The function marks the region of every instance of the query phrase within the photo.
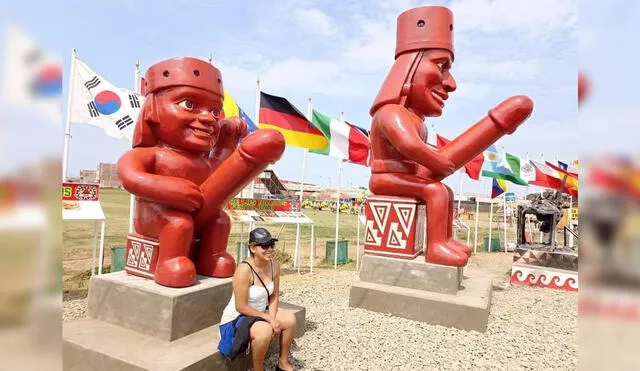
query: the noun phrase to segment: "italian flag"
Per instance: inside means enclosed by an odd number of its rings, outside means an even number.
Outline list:
[[[322,149],[317,149],[310,150],[310,152],[327,156],[340,158],[347,161],[361,165],[368,166],[368,162],[370,150],[370,145],[369,138],[365,130],[349,123],[332,118],[320,112],[313,110],[312,115],[312,124],[323,133],[327,139],[327,146]]]

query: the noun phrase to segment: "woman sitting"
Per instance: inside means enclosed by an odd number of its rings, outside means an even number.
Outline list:
[[[288,359],[289,351],[295,334],[296,320],[294,313],[286,310],[278,309],[280,266],[272,259],[276,240],[265,228],[256,228],[250,232],[249,243],[250,257],[239,264],[232,279],[233,293],[229,302],[223,312],[220,324],[220,342],[218,349],[230,359],[236,358],[232,349],[245,349],[249,343],[252,356],[252,369],[259,371],[264,369],[263,362],[270,344],[276,334],[280,334],[280,346],[278,366],[275,370],[294,370]]]

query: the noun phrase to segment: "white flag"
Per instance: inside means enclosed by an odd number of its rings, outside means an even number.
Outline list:
[[[56,124],[62,124],[62,62],[60,57],[44,49],[39,45],[23,30],[14,24],[7,23],[5,29],[5,68],[4,72],[5,84],[3,100],[8,107],[22,107],[40,110],[44,113]]]
[[[103,128],[108,135],[115,138],[132,141],[135,124],[144,101],[144,96],[128,89],[116,87],[90,69],[85,63],[76,58],[75,63],[73,81],[73,91],[70,104],[71,106],[70,123],[85,123]]]

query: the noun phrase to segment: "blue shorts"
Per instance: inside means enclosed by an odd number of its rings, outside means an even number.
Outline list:
[[[219,329],[220,340],[218,346],[218,350],[230,360],[232,360],[238,355],[243,352],[247,352],[248,355],[250,337],[249,330],[255,321],[265,321],[261,318],[241,315],[235,319],[220,326]]]

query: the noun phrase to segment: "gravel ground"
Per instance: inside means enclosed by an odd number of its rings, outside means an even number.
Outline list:
[[[313,275],[287,275],[282,278],[282,301],[306,307],[307,328],[304,337],[295,340],[292,355],[293,364],[298,368],[308,370],[537,370],[545,369],[574,370],[577,366],[577,294],[562,291],[510,285],[506,274],[510,267],[511,255],[495,254],[481,254],[472,258],[470,263],[495,277],[491,311],[487,333],[481,333],[432,325],[360,309],[348,308],[350,284],[359,278],[354,271],[319,271]],[[86,300],[72,300],[64,303],[64,319],[84,317]],[[267,362],[267,369],[273,369],[278,358],[274,354]]]

